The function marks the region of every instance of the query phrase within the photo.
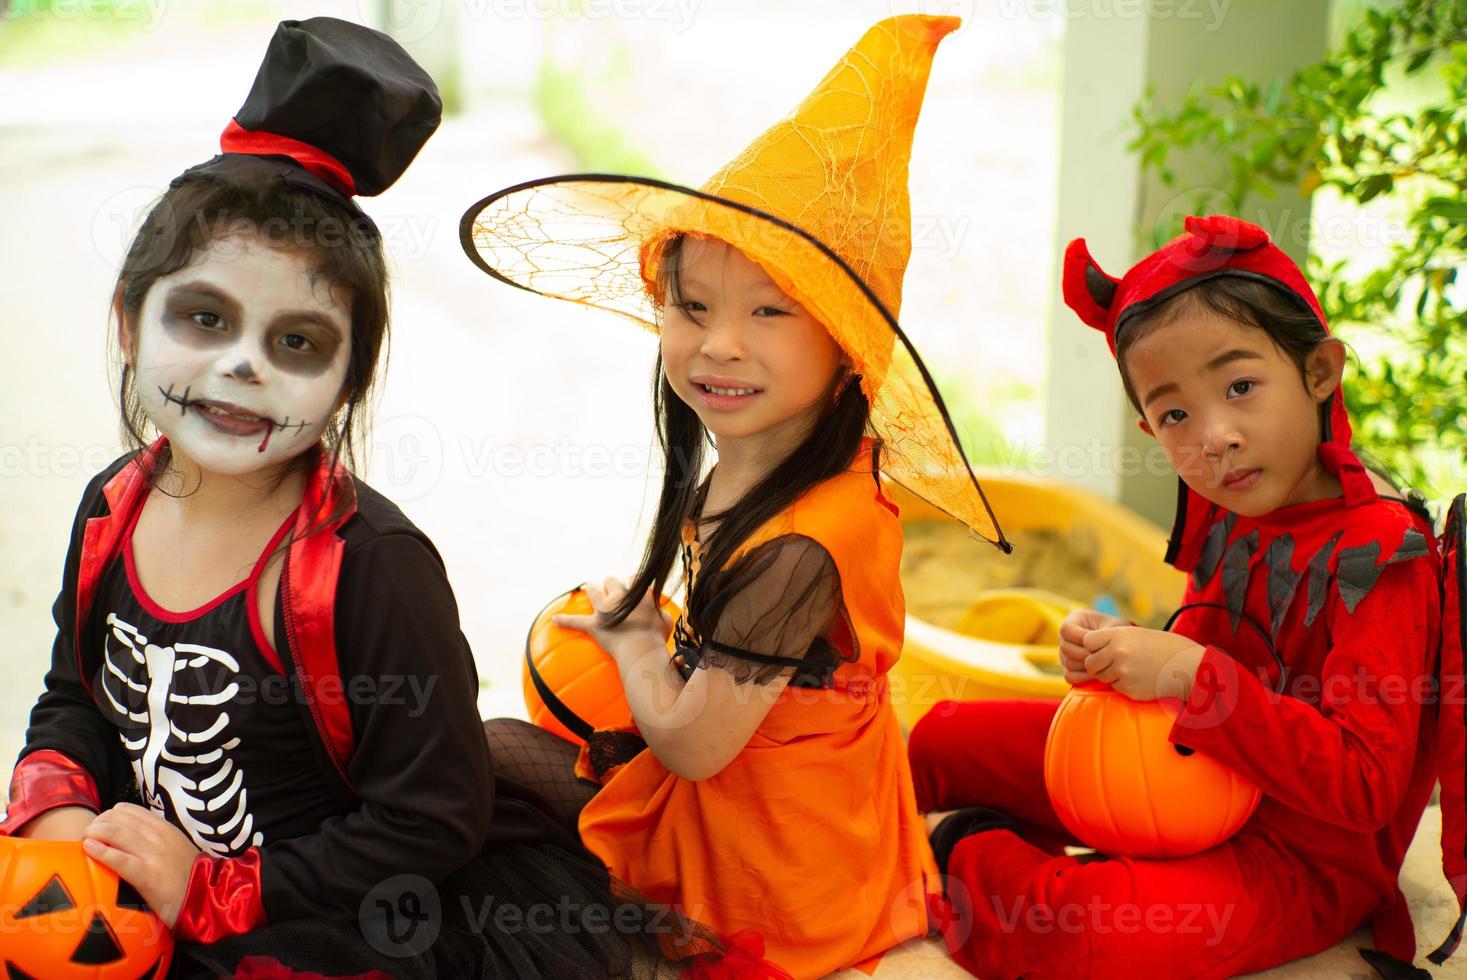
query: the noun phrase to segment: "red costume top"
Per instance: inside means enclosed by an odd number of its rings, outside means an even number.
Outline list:
[[[1385,898],[1373,919],[1377,946],[1407,961],[1414,957],[1414,932],[1396,878],[1436,779],[1435,716],[1432,706],[1432,661],[1440,635],[1438,568],[1430,522],[1401,502],[1377,497],[1356,501],[1343,497],[1286,507],[1254,519],[1216,510],[1184,602],[1208,604],[1182,611],[1176,630],[1207,646],[1193,690],[1171,733],[1173,742],[1206,752],[1257,784],[1265,793],[1253,820],[1275,833],[1281,846],[1321,869],[1342,869],[1368,880]]]
[[[1381,497],[1350,446],[1350,422],[1338,390],[1323,408],[1319,461],[1342,484],[1342,497],[1294,505],[1252,519],[1226,511],[1182,484],[1167,560],[1192,575],[1177,630],[1207,646],[1192,692],[1171,733],[1172,742],[1207,752],[1259,785],[1265,796],[1253,819],[1278,837],[1280,848],[1321,869],[1351,874],[1373,883],[1384,898],[1372,919],[1376,944],[1387,953],[1409,961],[1415,955],[1414,931],[1396,877],[1437,778],[1442,778],[1444,866],[1461,903],[1467,895],[1467,846],[1464,813],[1461,592],[1463,498],[1456,500],[1442,548],[1420,503]],[[1114,354],[1117,332],[1131,318],[1210,277],[1236,276],[1265,281],[1295,296],[1329,329],[1317,299],[1298,268],[1258,227],[1231,217],[1187,218],[1185,233],[1116,280],[1099,269],[1081,240],[1072,243],[1065,257],[1065,301],[1090,325],[1104,332]],[[1433,960],[1449,956],[1463,928],[1460,924]]]

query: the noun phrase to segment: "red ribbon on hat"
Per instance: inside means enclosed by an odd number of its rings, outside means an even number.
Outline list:
[[[350,172],[340,161],[316,147],[286,136],[260,131],[246,130],[232,118],[220,138],[220,147],[223,152],[257,155],[280,155],[288,157],[335,189],[349,197],[356,195],[355,184]]]

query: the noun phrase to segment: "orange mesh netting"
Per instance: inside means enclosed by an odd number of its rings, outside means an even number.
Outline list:
[[[827,327],[851,360],[872,406],[872,428],[882,442],[885,473],[1006,550],[1008,546],[958,443],[951,421],[926,369],[898,325],[903,277],[912,246],[907,175],[912,139],[936,45],[960,23],[957,18],[908,15],[887,19],[870,28],[788,118],[774,125],[698,190],[647,178],[592,174],[551,177],[505,189],[470,207],[461,224],[461,242],[472,260],[498,279],[534,292],[622,314],[655,332],[659,328],[655,281],[663,246],[672,236],[684,234],[720,238],[760,264],[777,284]]]

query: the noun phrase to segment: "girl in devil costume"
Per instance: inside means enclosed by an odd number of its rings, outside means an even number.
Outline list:
[[[558,620],[591,633],[617,661],[635,727],[591,733],[587,749],[514,719],[488,723],[497,764],[558,800],[567,821],[616,875],[657,901],[673,902],[725,934],[759,930],[770,960],[799,977],[819,977],[927,932],[926,894],[936,886],[935,868],[915,805],[887,676],[901,650],[904,616],[899,571],[901,531],[883,474],[890,474],[999,544],[1002,540],[938,399],[895,319],[910,246],[906,164],[934,50],[957,19],[904,15],[873,26],[797,108],[697,191],[644,178],[572,174],[508,188],[473,206],[463,220],[463,244],[477,265],[510,284],[624,314],[660,334],[653,393],[667,469],[646,556],[631,584],[587,588],[597,615]],[[682,559],[684,615],[666,623],[653,601]],[[710,440],[718,452],[710,472],[703,463]]]
[[[1078,239],[1065,255],[1064,298],[1084,322],[1105,334],[1143,429],[1159,441],[1182,480],[1168,561],[1191,576],[1174,633],[1139,628],[1091,610],[1074,613],[1061,628],[1061,659],[1070,683],[1100,681],[1135,699],[1178,698],[1172,742],[1211,755],[1263,789],[1262,804],[1236,837],[1199,855],[1170,861],[1065,854],[1070,839],[1044,792],[1042,758],[1054,702],[941,704],[915,727],[909,744],[920,806],[927,811],[957,810],[936,825],[932,842],[948,877],[945,935],[952,956],[981,977],[1234,976],[1317,953],[1371,922],[1379,961],[1413,958],[1416,941],[1397,875],[1437,776],[1437,711],[1432,687],[1442,626],[1438,546],[1426,513],[1368,472],[1353,452],[1340,385],[1346,351],[1330,336],[1317,299],[1295,264],[1254,224],[1215,215],[1187,220],[1185,233],[1116,280],[1102,272]]]
[[[124,420],[139,447],[92,480],[76,516],[59,599],[53,660],[13,777],[3,832],[26,837],[81,840],[88,855],[116,871],[171,928],[180,943],[173,976],[220,976],[253,966],[334,975],[381,971],[396,977],[673,976],[651,927],[685,925],[613,897],[613,880],[533,794],[493,775],[476,704],[477,679],[443,566],[431,543],[399,510],[345,469],[388,322],[382,235],[352,199],[389,187],[438,125],[441,104],[431,79],[386,35],[327,17],[280,24],[247,101],[222,135],[220,155],[179,175],[145,220],[127,254],[116,288]],[[700,931],[679,948],[683,958],[703,949]],[[88,962],[106,955],[92,936]]]

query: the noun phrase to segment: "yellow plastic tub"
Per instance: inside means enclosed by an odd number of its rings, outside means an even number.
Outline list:
[[[1006,535],[1015,543],[1015,553],[1004,558],[991,544],[970,535],[963,548],[986,549],[1002,563],[1024,562],[1025,539],[1073,542],[1095,574],[1081,581],[974,583],[970,594],[965,582],[947,582],[946,590],[966,603],[982,599],[1027,597],[1060,611],[1094,604],[1096,582],[1103,583],[1102,593],[1114,597],[1122,617],[1157,626],[1180,602],[1186,576],[1165,564],[1166,533],[1123,507],[1091,493],[1052,481],[980,472],[980,481]],[[892,700],[900,722],[908,729],[935,704],[944,700],[1043,699],[1063,697],[1068,688],[1060,673],[1055,645],[996,642],[957,632],[962,617],[947,612],[947,625],[923,617],[923,610],[937,608],[924,601],[921,582],[933,583],[942,570],[927,568],[921,579],[903,569],[908,611],[904,652],[891,672]],[[891,494],[899,506],[910,549],[917,533],[967,533],[953,519],[896,485]],[[967,610],[966,629],[982,617],[982,604]],[[952,527],[940,530],[917,522],[942,522]]]

